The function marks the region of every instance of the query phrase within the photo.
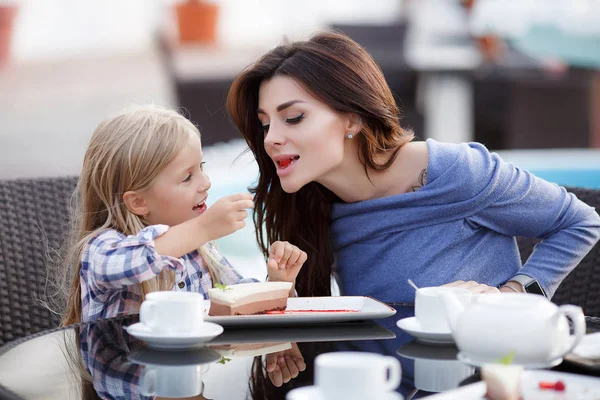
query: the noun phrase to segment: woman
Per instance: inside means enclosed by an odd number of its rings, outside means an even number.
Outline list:
[[[364,49],[343,34],[321,32],[309,40],[277,46],[240,74],[230,88],[227,105],[234,122],[245,138],[258,163],[260,174],[255,191],[255,221],[258,228],[265,225],[266,233],[257,228],[257,237],[266,256],[268,243],[285,238],[307,251],[308,259],[297,279],[296,287],[300,296],[330,295],[330,276],[334,262],[342,294],[372,296],[387,302],[414,300],[414,292],[406,283],[409,278],[421,286],[449,284],[468,288],[477,293],[510,292],[535,292],[551,297],[560,283],[600,238],[600,218],[596,212],[564,189],[503,161],[480,144],[450,144],[433,141],[415,142],[413,133],[400,127],[397,106],[380,69]],[[527,262],[522,266],[514,236],[538,237],[543,239]]]

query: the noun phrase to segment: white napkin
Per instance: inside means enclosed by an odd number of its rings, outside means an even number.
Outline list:
[[[600,332],[584,335],[580,342],[573,351],[573,355],[574,354],[579,357],[593,359],[600,358]]]

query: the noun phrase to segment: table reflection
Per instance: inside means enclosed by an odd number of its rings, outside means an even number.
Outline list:
[[[84,325],[78,328],[78,349],[84,364],[79,367],[83,398],[136,399],[154,398],[235,399],[284,399],[291,389],[313,385],[314,361],[319,354],[338,351],[356,351],[376,353],[396,357],[402,365],[402,382],[397,391],[408,400],[424,397],[433,393],[449,390],[474,379],[479,379],[475,368],[456,361],[457,349],[454,345],[435,345],[420,343],[396,326],[397,320],[414,315],[414,307],[407,305],[395,305],[397,315],[382,320],[314,325],[242,328],[226,329],[224,333],[202,347],[178,351],[156,350],[148,348],[143,342],[128,334],[124,327],[138,322],[138,317],[134,316]],[[276,378],[267,371],[267,360],[290,354],[301,357],[306,367],[291,379]]]

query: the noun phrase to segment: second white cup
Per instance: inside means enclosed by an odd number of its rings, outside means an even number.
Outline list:
[[[395,390],[400,385],[401,379],[401,364],[396,358],[373,353],[359,352],[333,352],[319,355],[315,360],[315,384],[327,400],[360,400],[372,398],[379,398],[378,395]]]
[[[204,384],[202,380],[202,372],[201,365],[190,365],[186,366],[145,366],[140,377],[140,390],[142,395],[147,396],[157,396],[175,398],[179,398],[196,396],[200,394],[204,391]]]
[[[142,304],[140,310],[140,321],[154,332],[166,334],[182,334],[198,332],[202,327],[204,320],[203,296],[199,293],[191,292],[160,291],[147,294],[145,300]]]
[[[450,328],[448,322],[444,300],[440,295],[441,292],[454,292],[465,304],[470,300],[471,294],[469,290],[461,288],[447,287],[435,286],[437,287],[429,287],[419,288],[416,293],[415,304],[415,316],[421,327],[424,331],[444,333],[450,333]]]

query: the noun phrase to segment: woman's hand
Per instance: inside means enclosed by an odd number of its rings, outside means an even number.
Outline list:
[[[499,289],[495,287],[482,284],[472,281],[465,282],[465,281],[460,280],[454,282],[448,283],[441,286],[448,287],[452,287],[463,288],[469,290],[474,294],[495,294],[500,293]]]
[[[277,281],[294,282],[302,266],[307,259],[307,254],[303,251],[288,242],[277,241],[272,244],[270,248],[270,253],[267,265],[268,269],[269,281]]]
[[[292,343],[292,348],[284,351],[266,355],[266,368],[269,378],[275,387],[279,387],[288,382],[292,379],[297,377],[301,371],[306,370],[306,365],[303,357],[296,343]]]

